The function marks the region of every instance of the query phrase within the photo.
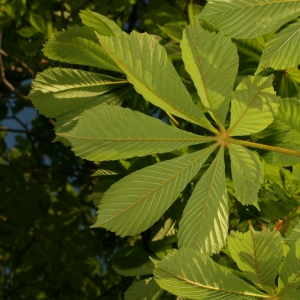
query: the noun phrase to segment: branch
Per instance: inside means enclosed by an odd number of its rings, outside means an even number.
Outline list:
[[[43,137],[39,135],[32,132],[20,129],[16,129],[10,128],[4,126],[0,126],[0,131],[5,131],[19,133],[23,134],[30,135],[34,136],[43,141],[47,142],[51,142],[51,140],[46,139]]]

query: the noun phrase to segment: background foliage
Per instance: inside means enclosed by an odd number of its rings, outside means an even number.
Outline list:
[[[149,256],[163,258],[177,247],[175,234],[179,226],[174,220],[180,219],[184,207],[199,178],[204,181],[203,171],[190,176],[191,183],[182,191],[175,203],[156,224],[140,234],[122,239],[114,234],[103,229],[92,230],[88,227],[96,222],[96,206],[109,186],[133,172],[155,163],[178,157],[182,152],[178,151],[135,158],[122,157],[116,162],[93,162],[81,159],[61,143],[53,143],[55,128],[59,135],[55,139],[70,145],[60,128],[73,128],[62,115],[67,111],[58,111],[56,106],[35,106],[51,118],[37,116],[31,121],[24,119],[21,113],[30,111],[31,102],[23,96],[28,94],[31,81],[37,73],[49,68],[64,80],[74,80],[74,75],[81,80],[76,92],[82,91],[80,86],[89,83],[84,77],[82,71],[96,72],[100,68],[108,69],[93,80],[103,82],[93,89],[98,95],[111,89],[104,81],[121,70],[108,56],[105,65],[97,58],[88,55],[90,47],[83,39],[91,33],[86,29],[80,29],[82,22],[78,14],[83,9],[87,8],[114,20],[126,33],[135,30],[155,34],[165,48],[176,69],[198,106],[205,111],[196,93],[197,84],[193,84],[184,67],[178,42],[182,40],[182,29],[189,23],[195,22],[192,17],[201,11],[201,1],[149,1],[89,1],[28,1],[20,0],[10,3],[3,1],[1,5],[1,112],[1,143],[0,262],[3,276],[0,280],[2,285],[1,296],[5,299],[123,299],[125,290],[129,287],[125,299],[138,299],[139,291],[146,291],[148,299],[177,299],[170,294],[160,289],[150,275],[156,266],[154,273],[160,286],[168,290],[168,279],[172,281],[180,293],[181,283],[172,278],[165,279],[169,269],[180,275],[181,270],[174,267],[172,260],[177,259],[183,264],[189,264],[191,257],[203,262],[203,268],[221,273],[221,268],[192,250],[184,250],[161,262],[149,260]],[[251,243],[260,239],[259,235],[251,241],[249,237],[249,218],[256,231],[268,229],[277,231],[294,243],[298,237],[297,228],[289,235],[298,220],[299,196],[299,162],[296,158],[292,163],[274,153],[258,152],[250,158],[255,161],[255,155],[264,155],[263,165],[265,176],[256,180],[263,185],[258,195],[260,211],[253,206],[243,206],[237,200],[239,196],[233,186],[231,174],[226,168],[226,183],[230,207],[229,230],[248,233],[239,238]],[[272,81],[278,96],[299,98],[299,73],[296,60],[284,66],[285,70],[277,70],[281,62],[273,52],[287,35],[292,35],[297,28],[298,19],[292,19],[290,27],[283,26],[274,37],[266,35],[256,39],[250,38],[267,32],[254,32],[260,28],[249,29],[248,39],[240,40],[240,34],[232,34],[237,28],[222,23],[220,18],[203,13],[202,26],[212,31],[214,26],[233,36],[240,62],[235,87],[246,76],[267,68],[264,75],[274,74]],[[124,82],[125,78],[119,75],[120,81],[114,83],[117,89],[103,100],[154,116],[180,128],[198,134],[206,134],[206,131],[182,119],[182,114],[175,119],[145,100]],[[234,243],[239,235],[231,233],[228,248],[212,257],[215,262],[229,268],[263,290],[272,290],[275,281],[273,277],[263,286],[256,279],[253,269],[239,260],[238,244]],[[279,129],[289,124],[282,105],[274,123],[264,131],[251,135],[252,140],[258,140],[275,145],[282,145],[282,136],[288,132]],[[36,90],[51,79],[52,73],[43,72],[34,82]],[[228,70],[227,62],[238,59],[229,50],[221,65]],[[71,59],[73,53],[79,53],[87,60],[82,65]],[[216,116],[210,115],[217,122],[226,120],[221,108]],[[76,41],[83,47],[71,48],[67,42],[74,41],[72,34],[78,36]],[[225,89],[213,81],[210,89],[221,93]],[[274,261],[283,255],[278,245],[276,255],[270,256]],[[75,75],[69,71],[61,71],[55,67],[78,69]],[[53,89],[48,91],[50,100],[56,88],[60,93],[62,88],[52,85]],[[299,251],[296,245],[288,255],[297,257]],[[66,43],[65,50],[56,46],[57,39]],[[151,152],[141,149],[140,155],[156,153],[160,145]],[[201,151],[201,146],[191,146],[187,152]],[[276,241],[279,237],[272,231],[266,237]],[[89,18],[86,12],[80,15],[85,25]],[[135,119],[134,115],[128,110],[128,116],[123,121]],[[134,234],[142,230],[136,227],[126,233]],[[289,131],[290,143],[298,135]],[[203,169],[207,169],[213,161],[210,157]],[[201,94],[201,99],[212,97],[217,95]],[[288,279],[281,276],[282,286],[288,283]],[[41,94],[35,92],[30,96],[39,99]],[[85,98],[91,108],[94,104],[90,98]],[[64,56],[64,51],[70,54],[68,59],[59,59]],[[50,37],[44,52],[40,50]],[[109,39],[102,38],[108,49]],[[225,164],[229,165],[229,157],[226,153]],[[110,149],[107,153],[109,159],[113,159]],[[184,61],[190,61],[193,54],[189,55]],[[279,261],[274,266],[273,274],[279,265]],[[156,125],[149,119],[149,127]],[[258,21],[263,16],[254,14]],[[187,43],[191,43],[188,37],[183,37]],[[230,155],[238,150],[232,147]],[[62,29],[70,29],[66,32],[59,33]],[[16,140],[12,144],[12,132]],[[229,276],[231,282],[238,279]],[[173,150],[168,147],[161,152]],[[119,113],[116,106],[113,113]],[[192,293],[181,296],[191,297]],[[270,265],[262,265],[263,270]],[[109,116],[115,121],[112,112]],[[283,18],[282,25],[288,20]],[[81,113],[80,108],[74,115]],[[263,50],[269,44],[268,51]]]

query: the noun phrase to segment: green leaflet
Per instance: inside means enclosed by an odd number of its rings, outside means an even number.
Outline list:
[[[263,168],[261,163],[255,155],[249,150],[242,146],[232,144],[228,144],[231,162],[231,168],[233,183],[236,195],[238,199],[243,205],[247,205],[252,204],[258,208],[258,192],[263,181]]]
[[[179,250],[174,250],[173,254],[169,255],[162,261],[154,261],[155,268],[153,273],[156,281],[160,287],[174,294],[192,299],[208,299],[245,300],[261,298],[267,298],[266,295],[257,290],[241,279],[216,263],[207,255],[199,252],[194,249],[183,248]]]
[[[209,147],[191,154],[183,155],[171,160],[161,162],[132,173],[113,185],[106,193],[100,203],[97,222],[91,227],[103,227],[114,232],[122,236],[138,234],[153,225],[172,204],[177,199],[178,195],[196,174],[208,157],[216,147],[216,144]]]
[[[225,245],[228,228],[228,209],[225,172],[224,155],[224,150],[222,146],[219,151],[218,154],[208,169],[198,182],[183,212],[183,215],[179,225],[178,238],[179,247],[184,247],[195,248],[208,255],[219,252],[221,248]]]
[[[54,118],[60,116],[83,106],[98,96],[127,83],[127,81],[100,74],[78,70],[57,68],[52,68],[38,74],[37,76],[33,81],[31,93],[26,97],[32,101],[36,109],[38,109],[40,113],[48,117]]]
[[[276,30],[287,22],[297,17],[300,13],[300,0],[233,0],[229,1],[219,0],[209,0],[203,10],[198,17],[199,19],[203,19],[211,24],[231,37],[243,39],[248,38],[254,38]]]
[[[182,35],[184,27],[177,23],[168,23],[161,26],[158,25],[158,26],[165,34],[175,41],[180,42],[182,38]]]
[[[300,42],[299,38],[300,34],[300,21],[297,21],[281,31],[277,34],[272,37],[267,43],[261,59],[256,74],[265,69],[271,67],[276,70],[281,69],[281,70],[290,68],[300,64]]]
[[[121,28],[113,21],[102,15],[95,12],[93,12],[89,10],[83,10],[79,15],[82,20],[83,24],[93,28],[94,29],[100,34],[106,36],[115,36],[119,35],[123,32]]]
[[[190,3],[188,6],[188,15],[190,24],[193,25],[195,21],[194,16],[198,15],[201,12],[203,8],[201,5],[197,4]]]
[[[115,271],[119,274],[125,276],[138,276],[152,274],[154,266],[152,262],[149,257],[149,253],[148,253],[141,248],[136,246],[129,246],[123,248],[112,257],[111,261],[112,265]]]
[[[155,281],[153,276],[150,278],[146,279],[135,282],[129,287],[125,293],[125,300],[156,300],[161,299],[160,297],[165,292],[158,285]]]
[[[242,270],[247,278],[257,286],[269,294],[274,295],[275,279],[277,275],[277,271],[281,262],[283,254],[283,246],[282,239],[278,231],[255,231],[250,225],[250,230],[245,233],[231,231],[230,235],[228,235],[228,248],[234,260],[237,264],[240,270]]]
[[[278,285],[278,290],[277,294],[281,297],[283,295],[288,294],[300,288],[300,240],[298,240],[298,241],[291,245],[290,249],[285,259],[282,267],[279,274]]]
[[[289,236],[284,239],[284,241],[285,241],[291,244],[296,242],[299,238],[300,240],[300,221],[293,229]]]
[[[186,132],[170,126],[157,119],[148,116],[139,112],[116,106],[110,106],[103,104],[91,109],[86,109],[79,117],[78,125],[69,132],[62,133],[58,133],[58,136],[66,138],[72,144],[72,148],[76,155],[86,159],[96,161],[113,160],[166,152],[171,151],[192,145],[208,142],[213,139],[209,137],[201,136]]]
[[[277,96],[276,96],[272,86],[272,75],[268,77],[250,76],[244,79],[243,79],[236,89],[232,99],[230,128],[227,133],[231,136],[240,136],[247,135],[258,132],[262,130],[271,124],[277,111],[279,105]]]
[[[217,34],[214,32],[211,33],[201,28],[199,22],[195,22],[193,26],[188,26],[183,35],[183,39],[181,43],[182,52],[182,56],[186,69],[191,76],[197,89],[200,98],[205,107],[212,117],[217,123],[222,129],[227,115],[230,98],[238,68],[238,57],[236,48],[230,38],[226,37],[221,33]]]
[[[66,31],[64,31],[54,34],[45,45],[43,51],[46,56],[52,59],[73,64],[85,65],[120,72],[120,70],[113,61],[107,54],[105,50],[100,46],[93,29],[87,26],[82,27],[74,27],[70,28]]]
[[[157,106],[170,113],[206,128],[216,133],[216,131],[209,122],[201,111],[193,102],[190,95],[185,87],[171,62],[168,58],[164,47],[160,45],[156,39],[146,34],[140,34],[133,32],[129,35],[124,33],[120,36],[116,37],[108,37],[97,35],[103,47],[119,67],[127,76],[129,82],[133,84],[137,92],[143,95],[145,99]]]

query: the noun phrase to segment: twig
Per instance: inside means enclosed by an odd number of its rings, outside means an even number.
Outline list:
[[[34,136],[43,141],[47,142],[51,142],[50,140],[46,139],[43,137],[39,135],[32,132],[29,132],[25,130],[20,129],[16,129],[10,128],[4,126],[0,126],[0,131],[5,131],[18,133],[30,135]]]

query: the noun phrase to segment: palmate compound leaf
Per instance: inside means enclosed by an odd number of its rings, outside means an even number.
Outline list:
[[[125,300],[155,300],[162,299],[161,297],[164,292],[164,290],[160,288],[154,279],[154,277],[153,277],[146,279],[135,282],[129,287],[125,293]]]
[[[133,111],[129,109],[116,106],[110,106],[103,104],[91,109],[87,109],[79,116],[79,120],[76,126],[70,132],[60,133],[57,135],[68,139],[75,154],[83,158],[94,161],[115,160],[166,152],[182,148],[188,146],[212,141],[210,137],[201,136],[186,132],[170,126],[157,119],[148,116],[137,111]]]
[[[278,299],[285,298],[284,296],[289,294],[300,288],[300,239],[292,245],[291,246],[280,271],[278,281],[278,289],[277,296],[278,294]]]
[[[300,63],[300,21],[297,21],[281,31],[275,35],[267,42],[256,73],[256,74],[265,69],[270,67],[276,70],[282,70],[294,67]]]
[[[120,70],[106,52],[99,44],[94,31],[91,27],[86,26],[82,27],[73,27],[68,29],[68,30],[53,34],[53,36],[45,45],[43,51],[46,56],[51,59],[69,63],[72,64],[92,66],[118,72],[120,72]]]
[[[211,24],[231,37],[242,39],[249,38],[254,38],[276,30],[287,22],[297,17],[300,13],[300,0],[218,0],[209,0],[203,11],[198,16],[199,19],[203,19]]]
[[[283,254],[283,246],[282,239],[278,231],[255,231],[250,225],[250,230],[246,233],[230,231],[232,232],[228,236],[228,248],[234,260],[237,264],[240,270],[242,270],[247,278],[259,288],[271,295],[274,295],[275,281],[276,275],[281,262]]]
[[[228,204],[225,173],[224,154],[224,148],[221,147],[216,157],[208,169],[198,182],[183,212],[183,215],[179,225],[178,238],[179,247],[184,247],[195,248],[206,254],[210,255],[218,252],[225,245],[228,229]]]
[[[33,81],[31,93],[26,97],[32,101],[36,109],[38,109],[40,113],[48,117],[55,118],[83,106],[95,98],[115,88],[128,83],[127,80],[123,80],[100,74],[79,70],[56,68],[52,68],[38,74],[36,78]]]
[[[272,86],[272,75],[268,77],[249,76],[243,80],[237,87],[232,98],[230,127],[227,132],[231,136],[240,136],[247,135],[258,132],[266,128],[270,124],[271,124],[276,114],[279,104],[278,98],[275,93]]]
[[[193,26],[188,26],[184,32],[181,44],[182,52],[182,56],[186,69],[191,76],[197,89],[200,98],[205,107],[212,117],[217,123],[219,127],[224,128],[224,124],[228,110],[230,98],[238,68],[238,57],[236,47],[229,37],[225,37],[222,33],[209,32],[205,30],[200,26],[199,22],[195,22]]]
[[[258,208],[258,192],[263,181],[263,167],[261,163],[254,153],[242,146],[232,144],[228,144],[231,162],[231,169],[234,188],[237,199],[244,205],[252,204]]]
[[[103,47],[119,67],[127,76],[128,81],[133,84],[137,92],[143,95],[145,99],[164,110],[174,115],[204,127],[216,133],[216,129],[211,125],[202,112],[193,102],[191,97],[171,62],[168,58],[164,47],[159,44],[156,38],[145,33],[143,35],[133,32],[129,35],[124,33],[117,37],[108,37],[97,35]]]
[[[156,281],[160,287],[174,294],[192,299],[206,299],[213,300],[217,299],[236,300],[243,300],[267,298],[265,294],[262,293],[229,271],[217,264],[207,255],[199,252],[194,249],[183,248],[179,250],[174,250],[173,254],[169,255],[162,261],[154,261],[155,268],[153,273]]]
[[[181,192],[197,173],[203,164],[216,147],[216,144],[209,147],[191,154],[186,154],[171,160],[161,162],[132,173],[111,186],[105,194],[100,202],[97,222],[91,227],[103,227],[114,232],[120,236],[133,235],[137,234],[145,230],[155,223],[162,215],[173,203]]]
[[[107,36],[116,36],[121,34],[122,33],[122,29],[113,21],[102,15],[88,10],[83,10],[79,15],[82,20],[83,24],[84,24],[96,30],[99,34]]]

